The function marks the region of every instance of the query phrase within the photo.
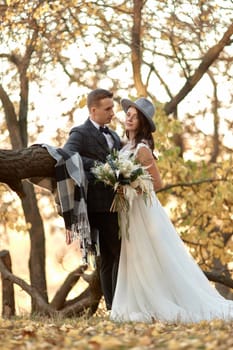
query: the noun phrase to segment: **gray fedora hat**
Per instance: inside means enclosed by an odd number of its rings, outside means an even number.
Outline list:
[[[151,132],[154,132],[156,129],[155,123],[153,121],[153,119],[152,119],[155,113],[155,108],[151,102],[147,99],[143,97],[140,98],[133,102],[127,99],[122,99],[121,102],[122,107],[125,113],[127,113],[127,111],[131,106],[136,108],[137,109],[142,112],[142,113],[145,117],[149,123],[151,130]]]

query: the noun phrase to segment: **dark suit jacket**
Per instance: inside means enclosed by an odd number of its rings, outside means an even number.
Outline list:
[[[77,127],[71,129],[69,137],[63,148],[63,149],[79,153],[82,158],[85,172],[88,180],[88,185],[87,204],[88,212],[104,212],[109,211],[111,206],[114,195],[112,188],[109,187],[100,182],[97,182],[90,170],[94,166],[94,162],[97,160],[105,162],[107,156],[110,152],[107,142],[103,134],[94,126],[92,122],[88,119],[85,123]],[[119,136],[114,131],[110,130],[114,143],[113,149],[120,149],[121,143]]]

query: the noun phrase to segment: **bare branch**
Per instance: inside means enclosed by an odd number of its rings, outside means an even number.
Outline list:
[[[63,284],[56,293],[52,301],[51,302],[51,306],[57,310],[58,310],[63,306],[67,296],[68,295],[70,291],[77,282],[87,268],[87,265],[80,265],[76,270],[71,272],[67,277]]]
[[[201,184],[206,183],[223,182],[228,180],[227,179],[225,176],[224,178],[214,179],[216,178],[210,179],[212,178],[206,179],[198,180],[190,182],[179,182],[175,184],[169,184],[158,190],[157,193],[159,192],[163,192],[168,190],[172,188],[179,187],[189,187],[196,186]]]
[[[46,314],[51,316],[56,314],[56,311],[52,309],[50,305],[46,303],[36,289],[32,287],[23,280],[13,274],[6,268],[1,259],[0,260],[0,271],[3,275],[6,278],[13,283],[17,284],[19,286],[25,291],[35,300],[39,307],[42,313]]]
[[[196,70],[192,77],[188,79],[183,87],[175,97],[169,102],[165,106],[165,111],[167,115],[171,114],[176,110],[177,106],[184,98],[194,87],[199,81],[206,72],[211,65],[218,57],[222,51],[225,47],[225,46],[229,45],[231,41],[231,37],[233,33],[233,22],[224,34],[221,40],[217,44],[210,48],[204,56],[199,66]]]

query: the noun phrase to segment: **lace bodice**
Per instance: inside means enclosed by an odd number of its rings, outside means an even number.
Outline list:
[[[149,146],[144,143],[142,143],[142,142],[137,145],[136,148],[134,146],[132,142],[127,142],[125,146],[124,145],[120,151],[120,153],[126,156],[126,158],[127,158],[133,154],[134,154],[135,157],[140,148],[145,147],[149,149],[150,149]]]

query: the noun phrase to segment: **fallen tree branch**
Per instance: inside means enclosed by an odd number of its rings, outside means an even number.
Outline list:
[[[233,289],[233,279],[230,278],[222,274],[219,274],[215,272],[211,272],[203,271],[206,276],[210,281],[222,284],[228,287]]]
[[[89,286],[77,297],[72,300],[65,301],[65,297],[69,291],[70,291],[74,284],[84,272],[85,268],[84,264],[70,274],[67,278],[58,292],[53,299],[53,303],[49,304],[45,301],[37,290],[33,287],[20,278],[16,276],[7,269],[4,264],[0,258],[0,271],[6,280],[7,279],[11,282],[16,284],[22,288],[26,292],[30,295],[40,310],[41,315],[52,317],[58,316],[67,317],[80,316],[84,314],[89,317],[93,315],[96,311],[98,307],[100,300],[102,296],[102,292],[100,287],[99,274],[97,269],[90,275],[89,282]],[[61,302],[61,301],[63,301],[63,306]],[[59,306],[59,309],[55,308]]]
[[[0,150],[0,182],[5,183],[21,197],[24,196],[22,184],[21,180],[29,179],[35,184],[40,184],[40,180],[49,178],[51,182],[55,181],[55,174],[54,170],[56,162],[50,155],[47,150],[47,149],[38,144],[30,147],[19,150]],[[226,176],[218,179],[212,178],[197,180],[190,182],[179,182],[175,184],[169,184],[163,187],[156,192],[163,192],[176,187],[188,187],[197,186],[206,183],[212,183],[216,182],[227,181],[227,173]],[[52,191],[52,185],[51,188],[46,187]]]
[[[61,309],[64,305],[66,298],[70,291],[77,282],[87,268],[87,265],[80,265],[76,270],[71,272],[67,277],[62,285],[56,293],[54,297],[51,302],[51,306],[55,309],[57,310]]]
[[[17,284],[19,286],[31,296],[35,301],[39,307],[42,312],[46,315],[51,316],[55,316],[57,312],[47,303],[45,301],[39,293],[34,287],[32,287],[23,280],[20,278],[16,276],[8,270],[0,259],[0,271],[5,278],[6,278],[13,283]]]
[[[54,168],[56,161],[51,157],[46,148],[41,147],[41,145],[35,145],[30,147],[17,150],[0,150],[0,182],[7,184],[10,188],[18,194],[21,198],[25,196],[23,189],[21,180],[36,177],[48,177],[55,178]]]

